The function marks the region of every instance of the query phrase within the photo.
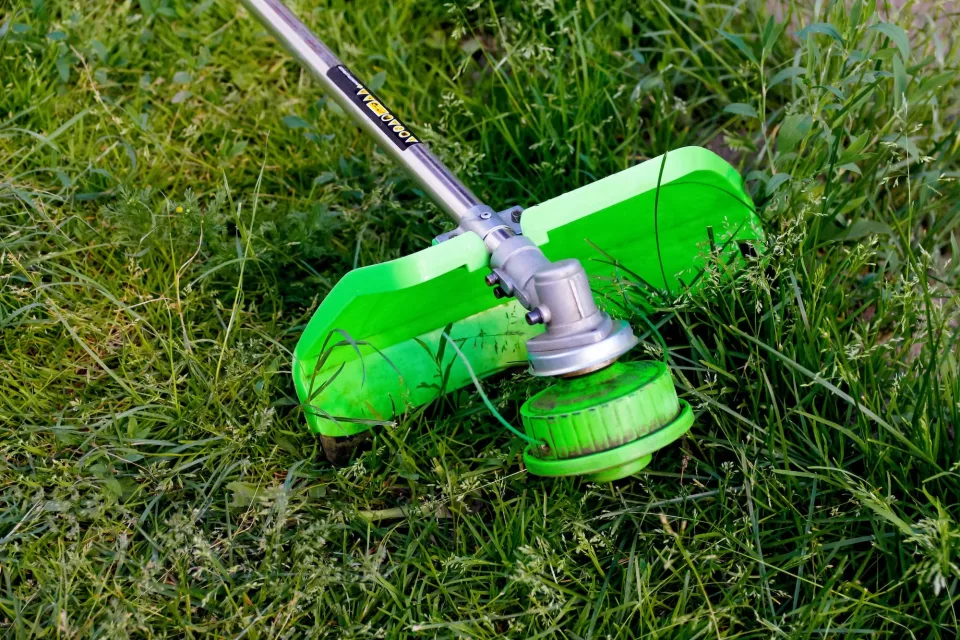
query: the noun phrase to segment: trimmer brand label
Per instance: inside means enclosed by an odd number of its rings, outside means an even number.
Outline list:
[[[330,67],[327,73],[332,82],[347,94],[361,109],[365,115],[384,131],[397,147],[403,150],[415,145],[421,143],[396,116],[392,114],[374,94],[358,80],[343,66]]]

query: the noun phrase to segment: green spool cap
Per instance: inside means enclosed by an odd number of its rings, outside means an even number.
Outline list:
[[[521,416],[527,435],[544,443],[541,447],[529,445],[524,454],[525,464],[532,474],[544,476],[586,475],[595,482],[607,482],[626,477],[641,470],[650,462],[653,452],[676,440],[690,429],[694,418],[689,405],[678,398],[669,370],[663,362],[645,361],[639,362],[615,363],[601,370],[555,384],[529,399],[521,408]]]

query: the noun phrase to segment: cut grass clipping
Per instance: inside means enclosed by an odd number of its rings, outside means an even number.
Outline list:
[[[770,15],[760,3],[547,1],[461,2],[296,2],[293,7],[488,203],[530,205],[683,145],[718,149],[742,172],[765,223],[770,247],[733,280],[713,277],[698,297],[662,301],[650,320],[670,346],[668,361],[698,420],[687,439],[658,453],[648,474],[608,486],[532,477],[521,468],[521,442],[503,429],[470,386],[376,429],[370,449],[345,468],[330,467],[305,429],[290,377],[290,351],[316,304],[346,270],[418,251],[449,224],[398,169],[331,104],[269,36],[231,1],[14,0],[0,5],[0,623],[5,637],[584,638],[956,637],[960,571],[960,384],[958,380],[958,81],[955,18],[936,3],[789,2]],[[518,371],[482,382],[503,419],[518,425],[518,405],[544,384]],[[654,333],[635,315],[644,344],[633,357],[665,356]],[[637,305],[644,287],[625,278],[625,296]]]

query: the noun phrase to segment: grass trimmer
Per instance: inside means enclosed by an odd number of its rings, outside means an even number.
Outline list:
[[[311,431],[321,436],[326,456],[335,462],[350,458],[358,435],[413,407],[517,364],[528,363],[530,374],[559,380],[521,405],[525,463],[530,472],[543,476],[585,475],[596,481],[610,481],[636,473],[649,463],[654,452],[682,436],[694,423],[690,405],[678,397],[669,369],[661,362],[619,360],[639,342],[628,322],[612,317],[601,303],[622,296],[618,276],[625,273],[670,296],[696,287],[711,252],[730,263],[742,259],[736,251],[763,237],[737,171],[707,149],[687,147],[648,161],[535,206],[498,211],[483,203],[444,166],[423,141],[278,0],[243,0],[246,5],[356,123],[413,176],[425,192],[458,226],[437,238],[433,246],[397,260],[356,269],[345,275],[322,301],[294,350],[293,377]]]

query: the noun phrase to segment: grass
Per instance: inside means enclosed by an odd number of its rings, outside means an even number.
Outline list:
[[[766,254],[731,281],[716,279],[696,298],[671,301],[650,318],[662,326],[678,386],[697,411],[697,425],[681,443],[660,452],[643,476],[605,486],[530,477],[522,468],[519,445],[466,389],[401,417],[350,468],[332,469],[306,431],[289,376],[291,350],[317,303],[345,271],[419,250],[449,224],[249,17],[228,0],[5,1],[0,10],[0,627],[8,637],[650,638],[957,637],[960,584],[960,381],[958,374],[959,137],[956,17],[937,3],[789,2],[772,21],[762,3],[655,0],[645,3],[554,0],[461,3],[297,2],[297,11],[487,202],[530,205],[685,144],[720,149],[746,178],[770,238]],[[541,384],[515,372],[484,383],[502,413],[516,425],[519,403]]]

